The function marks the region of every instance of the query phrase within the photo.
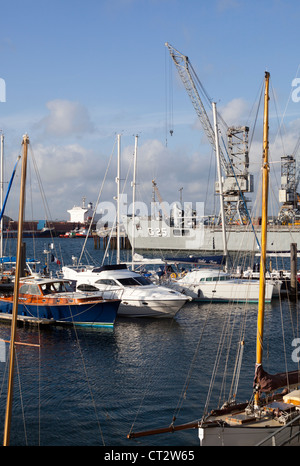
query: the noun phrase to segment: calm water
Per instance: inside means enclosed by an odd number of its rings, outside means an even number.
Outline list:
[[[130,440],[126,438],[134,422],[134,431],[169,426],[177,407],[181,405],[176,424],[189,422],[202,416],[216,355],[224,326],[229,327],[223,345],[225,349],[232,343],[234,350],[240,338],[240,324],[247,320],[247,331],[245,337],[244,367],[241,374],[238,397],[241,401],[251,396],[254,362],[254,337],[256,329],[256,305],[251,305],[246,311],[244,306],[198,304],[192,303],[185,306],[173,320],[131,319],[118,319],[113,330],[92,329],[50,328],[39,331],[35,328],[18,328],[18,341],[40,344],[40,348],[18,345],[13,412],[11,431],[11,445],[124,446],[154,445],[161,446],[198,446],[197,431],[191,430]],[[284,370],[284,349],[289,369],[295,369],[297,365],[290,360],[293,349],[291,343],[297,334],[296,304],[283,300],[282,312],[276,299],[266,310],[265,342],[266,370],[273,372]],[[83,241],[76,239],[60,239],[56,250],[64,253],[65,263],[70,263],[72,255],[79,255]],[[0,418],[4,420],[7,379],[7,363],[0,362],[1,395],[0,400]],[[224,370],[224,362],[231,368],[236,354],[232,358],[221,358],[216,383],[220,387]],[[37,256],[44,260],[43,250],[48,246],[48,240],[38,239],[35,245]],[[10,339],[10,327],[0,323],[0,339]],[[103,251],[93,249],[93,240],[88,240],[88,249],[91,255],[101,259]],[[286,342],[284,348],[281,327],[281,311],[287,326],[285,332]],[[184,401],[180,397],[188,376],[188,388]],[[210,408],[215,407],[219,400],[217,392],[212,398]],[[28,240],[27,255],[33,252]],[[226,391],[231,381],[226,379]]]

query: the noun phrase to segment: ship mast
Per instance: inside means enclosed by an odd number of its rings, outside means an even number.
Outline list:
[[[267,229],[268,192],[269,176],[269,164],[268,160],[269,144],[268,140],[269,132],[269,82],[270,74],[265,71],[265,83],[264,106],[264,116],[263,139],[263,154],[262,177],[262,209],[261,232],[261,249],[260,272],[259,305],[258,306],[257,331],[256,354],[256,368],[262,365],[263,345],[264,316],[265,306],[265,283],[266,261]],[[259,402],[259,393],[255,392],[255,406],[258,406]]]
[[[218,133],[218,127],[217,114],[216,103],[214,102],[212,103],[213,115],[214,125],[216,150],[217,160],[218,175],[219,185],[220,208],[221,212],[222,230],[223,245],[223,249],[225,258],[225,266],[227,272],[228,270],[228,255],[226,235],[226,224],[224,210],[224,206],[223,187],[221,171],[220,154],[219,140]]]
[[[13,387],[15,352],[15,342],[17,322],[19,289],[19,283],[21,267],[21,253],[23,230],[24,207],[25,203],[25,189],[26,183],[27,161],[27,156],[29,140],[28,136],[24,134],[22,143],[23,145],[23,155],[21,176],[20,199],[18,223],[17,251],[16,258],[16,265],[13,302],[12,317],[10,348],[9,371],[8,389],[7,398],[5,420],[3,446],[8,446],[10,438],[10,430],[12,406]]]

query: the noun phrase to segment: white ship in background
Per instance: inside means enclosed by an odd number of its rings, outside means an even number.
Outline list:
[[[225,147],[220,149],[219,157],[222,170],[222,187],[219,180],[215,184],[215,192],[223,196],[228,251],[260,251],[261,229],[259,218],[253,225],[250,214],[249,201],[245,196],[254,191],[253,175],[249,173],[249,157],[248,138],[249,128],[245,126],[229,127],[218,113],[218,119],[224,129],[219,129],[222,140]],[[185,212],[182,206],[167,214],[161,209],[160,215],[153,215],[145,217],[126,216],[122,218],[126,232],[131,243],[134,241],[135,250],[156,250],[207,251],[211,252],[223,250],[223,244],[222,227],[219,220],[201,216],[197,218],[195,211]],[[268,225],[267,251],[275,253],[289,253],[291,243],[297,243],[300,250],[300,197],[297,193],[300,171],[296,171],[296,154],[300,145],[300,137],[292,154],[281,157],[281,186],[279,192],[279,200],[282,204],[277,218]],[[203,101],[211,102],[188,58],[166,42],[172,59],[212,148],[216,152],[214,131]],[[153,185],[162,208],[161,198],[154,180]],[[200,97],[201,93],[203,102]]]
[[[174,224],[172,217],[166,220],[162,218],[157,219],[145,217],[135,217],[133,221],[131,216],[124,217],[123,221],[126,232],[131,243],[132,243],[132,223],[134,220],[135,244],[135,250],[160,250],[203,251],[214,252],[223,250],[223,244],[222,229],[221,225],[205,224],[186,225],[182,226]],[[259,252],[261,237],[261,227],[254,225],[253,230],[250,225],[227,224],[226,228],[227,242],[227,249],[231,252],[242,252],[253,251]],[[275,253],[289,253],[291,243],[297,243],[300,250],[300,226],[294,225],[288,225],[274,224],[269,226],[267,244],[267,251]]]

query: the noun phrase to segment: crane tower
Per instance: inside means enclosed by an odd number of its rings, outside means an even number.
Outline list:
[[[244,193],[249,193],[253,192],[253,175],[250,175],[248,171],[249,164],[248,141],[248,135],[249,129],[247,126],[233,127],[228,127],[220,115],[218,115],[218,119],[222,122],[226,129],[227,146],[225,154],[220,146],[220,158],[224,177],[223,180],[223,187],[224,207],[226,223],[246,223],[248,220],[248,210],[247,203],[250,201],[244,197]],[[214,131],[203,102],[200,97],[200,93],[207,99],[211,106],[211,101],[193,68],[187,56],[182,54],[168,43],[166,45],[168,49],[185,88],[189,96],[206,135],[215,152],[215,142]],[[218,194],[220,190],[219,182],[215,182],[215,189]]]
[[[279,211],[278,218],[279,223],[284,224],[299,222],[300,220],[300,197],[298,191],[298,187],[300,179],[300,170],[297,166],[296,156],[300,146],[300,136],[297,141],[292,155],[286,155],[281,157],[281,188],[279,191],[279,202],[282,203]]]

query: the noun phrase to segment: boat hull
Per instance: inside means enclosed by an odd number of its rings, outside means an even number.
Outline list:
[[[109,327],[113,327],[117,314],[120,302],[119,300],[113,300],[107,301],[103,300],[103,302],[97,303],[89,302],[71,305],[67,304],[47,305],[49,304],[31,304],[19,302],[18,307],[18,315],[20,318],[29,317],[41,320],[53,321],[53,324],[73,324],[77,326]],[[7,315],[12,313],[12,300],[4,299],[0,299],[0,313]]]
[[[93,293],[97,290],[104,299],[120,299],[121,303],[119,308],[118,315],[125,317],[141,317],[172,318],[191,298],[176,291],[163,286],[156,285],[150,282],[142,285],[135,280],[142,280],[142,282],[146,279],[136,272],[128,270],[126,266],[104,266],[105,270],[96,268],[95,271],[89,269],[85,266],[79,267],[63,267],[62,271],[65,279],[71,280],[78,291],[92,287]]]
[[[220,302],[253,303],[257,303],[259,298],[259,282],[243,281],[239,283],[232,281],[217,282],[211,281],[213,282],[200,282],[197,284],[186,284],[186,285],[178,283],[173,285],[178,291],[183,292],[189,296],[195,301],[205,302],[208,301]],[[270,304],[273,294],[273,285],[269,283],[266,283],[266,289],[265,302]]]
[[[210,427],[206,428],[198,427],[198,435],[200,443],[200,446],[255,446],[264,441],[269,436],[276,433],[283,426],[275,427],[267,427],[227,426],[219,426],[215,427]],[[297,436],[293,439],[293,435],[299,432],[299,426],[289,426],[289,433],[290,441],[287,437],[287,445],[292,446],[300,446],[299,436]],[[272,446],[272,439],[269,439],[268,446]]]
[[[192,251],[207,251],[212,252],[224,250],[222,227],[218,226],[213,226],[203,225],[196,228],[186,228],[183,233],[180,229],[171,227],[163,220],[136,218],[135,221],[139,228],[135,230],[135,250],[169,250]],[[248,225],[226,225],[226,232],[227,248],[229,252],[243,252],[255,251],[259,252],[259,248],[258,244],[261,244],[261,226],[255,226],[256,238],[252,228]],[[297,243],[299,250],[300,246],[300,227],[294,226],[273,225],[268,227],[267,246],[267,251],[275,253],[282,252],[290,252],[290,246],[291,242]],[[130,242],[132,243],[132,219],[123,215],[123,223]]]
[[[183,307],[187,300],[159,300],[155,301],[147,300],[130,300],[123,299],[120,305],[118,313],[119,316],[128,317],[137,317],[170,318],[174,317],[179,310]]]

